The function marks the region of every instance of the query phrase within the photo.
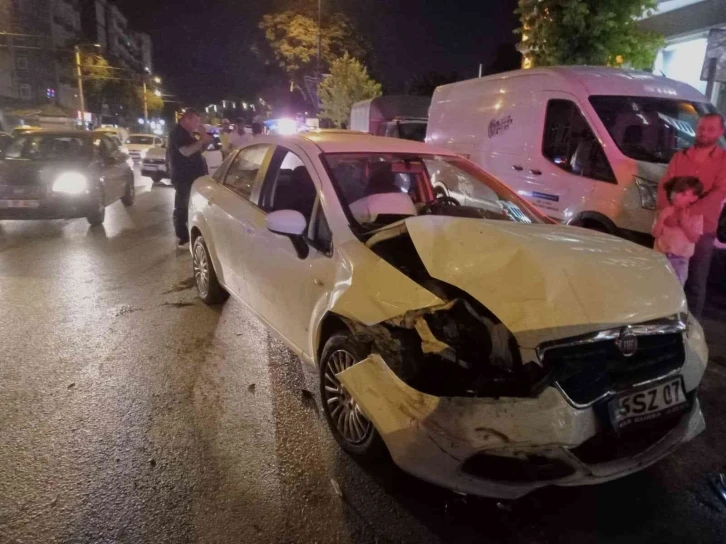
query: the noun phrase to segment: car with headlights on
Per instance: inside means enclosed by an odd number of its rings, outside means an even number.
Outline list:
[[[135,163],[141,163],[150,149],[155,148],[159,148],[163,146],[163,139],[159,136],[148,134],[132,134],[125,140],[125,145],[128,150],[128,153]]]
[[[160,183],[162,179],[170,177],[170,173],[168,161],[166,144],[163,142],[161,147],[153,147],[149,149],[141,162],[141,175],[151,178],[154,183]]]
[[[251,310],[302,359],[318,369],[322,410],[332,435],[344,450],[356,456],[377,456],[387,448],[394,462],[407,472],[460,493],[513,499],[545,485],[570,486],[601,483],[639,471],[661,459],[705,429],[697,393],[709,357],[702,329],[688,312],[682,288],[664,256],[622,239],[576,227],[557,225],[495,178],[456,153],[417,142],[336,131],[261,137],[229,156],[213,176],[197,178],[190,193],[189,220],[193,271],[199,296],[207,303],[221,303],[231,294]],[[478,187],[473,207],[435,192],[436,184],[451,182]]]
[[[90,225],[100,225],[104,222],[106,206],[120,199],[126,207],[132,205],[135,197],[133,172],[127,163],[127,157],[110,138],[84,131],[43,131],[29,133],[16,137],[12,144],[0,155],[0,219],[53,219],[86,217]]]

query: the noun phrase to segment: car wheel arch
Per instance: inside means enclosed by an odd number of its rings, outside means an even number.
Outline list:
[[[593,211],[586,211],[580,213],[568,222],[567,224],[571,226],[577,226],[611,234],[617,235],[618,229],[612,220],[602,213]]]
[[[319,365],[324,347],[328,339],[337,333],[344,331],[349,331],[353,332],[343,317],[331,311],[327,311],[316,327],[314,341],[315,351],[314,356],[316,365]]]

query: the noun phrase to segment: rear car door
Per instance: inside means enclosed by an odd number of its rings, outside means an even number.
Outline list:
[[[233,159],[224,173],[222,184],[218,186],[211,198],[207,219],[212,231],[213,242],[226,285],[245,302],[250,304],[248,285],[245,278],[245,262],[250,258],[250,240],[255,234],[253,227],[253,217],[257,212],[257,206],[251,201],[251,197],[262,176],[269,161],[272,146],[268,144],[261,144],[241,149]]]
[[[587,208],[596,183],[617,183],[614,174],[597,135],[586,115],[573,96],[566,93],[547,91],[546,107],[539,110],[539,119],[535,126],[542,127],[539,133],[539,143],[530,160],[529,174],[524,177],[526,181],[519,193],[547,214],[558,220],[569,221],[580,211]]]
[[[320,183],[310,160],[302,150],[291,144],[285,147],[277,146],[257,197],[258,207],[251,213],[250,222],[255,235],[249,237],[251,256],[246,260],[248,284],[253,305],[266,321],[300,351],[312,357],[313,349],[311,342],[311,321],[315,308],[326,305],[334,280],[334,264],[332,258],[332,237],[319,196]],[[269,231],[266,227],[266,214],[278,210],[297,210],[306,218],[308,227],[303,239],[310,249],[306,257],[300,258],[289,238]]]

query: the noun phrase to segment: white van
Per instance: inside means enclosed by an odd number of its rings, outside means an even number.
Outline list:
[[[449,148],[469,158],[500,179],[556,220],[616,234],[643,243],[649,243],[658,183],[675,151],[692,145],[695,137],[695,126],[700,116],[716,110],[703,95],[687,84],[643,72],[603,67],[554,67],[516,71],[446,85],[436,88],[430,109],[426,142]],[[463,204],[475,202],[477,186],[461,179],[458,187],[437,186],[438,192],[455,198]]]

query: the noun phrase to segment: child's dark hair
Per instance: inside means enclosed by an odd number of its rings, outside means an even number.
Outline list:
[[[664,188],[668,196],[670,202],[674,193],[680,193],[688,190],[692,190],[694,194],[700,197],[704,191],[704,187],[702,183],[698,178],[691,176],[676,176],[667,181],[664,185]]]

